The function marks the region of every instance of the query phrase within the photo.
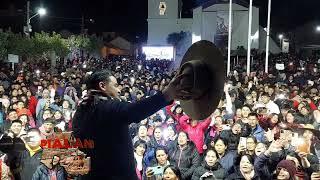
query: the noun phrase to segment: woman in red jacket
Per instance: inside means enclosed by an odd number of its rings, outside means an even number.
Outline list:
[[[187,133],[190,138],[190,140],[194,142],[199,153],[200,154],[202,154],[204,151],[203,147],[204,145],[204,136],[205,132],[208,128],[212,121],[211,116],[205,120],[203,121],[194,120],[190,118],[186,115],[184,115],[179,119],[179,123],[182,130]]]
[[[33,95],[32,95],[31,91],[27,91],[28,105],[28,107],[27,107],[31,113],[34,118],[36,115],[36,107],[38,102],[37,98]]]

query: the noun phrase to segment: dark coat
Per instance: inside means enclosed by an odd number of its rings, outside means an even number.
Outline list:
[[[214,176],[214,179],[219,180],[223,180],[225,177],[225,171],[220,164],[221,163],[217,163],[213,166],[212,167],[208,166],[206,162],[203,162],[199,167],[195,169],[194,174],[193,172],[192,180],[199,180],[201,176],[207,172],[212,172]],[[208,179],[206,178],[202,179],[204,180]]]
[[[186,180],[191,179],[192,176],[194,171],[200,164],[201,159],[197,151],[196,147],[193,143],[189,143],[186,148],[185,148],[181,150],[178,146],[178,144],[169,154],[171,159],[174,163],[180,170],[181,171],[182,179]]]
[[[245,179],[240,171],[239,167],[237,167],[235,172],[226,177],[225,180],[245,180]],[[255,173],[253,178],[250,180],[258,180],[262,179],[257,175],[259,174]]]
[[[31,180],[38,167],[40,164],[40,162],[42,154],[42,150],[36,153],[31,157],[29,152],[30,151],[26,150],[22,153],[20,161],[20,174],[21,180]]]
[[[140,121],[153,114],[163,107],[167,106],[171,102],[166,102],[164,96],[160,93],[148,98],[147,98],[135,103],[130,103],[122,102],[105,97],[96,97],[95,100],[96,104],[94,106],[84,105],[79,106],[74,116],[73,123],[73,130],[75,138],[94,140],[94,149],[82,149],[91,159],[91,170],[88,175],[82,177],[82,179],[107,179],[111,180],[115,179],[119,180],[126,179],[136,179],[136,175],[134,161],[132,144],[128,129],[128,125],[134,122],[138,123]]]
[[[50,180],[50,178],[49,169],[43,164],[41,164],[37,169],[35,173],[33,175],[32,180]],[[58,166],[57,168],[56,175],[57,179],[55,180],[66,180],[67,178],[67,174],[65,170],[62,166]]]

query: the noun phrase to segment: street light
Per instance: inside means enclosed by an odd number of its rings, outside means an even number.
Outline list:
[[[25,27],[24,26],[24,31],[28,37],[30,34],[31,31],[32,33],[32,28],[30,24],[31,19],[37,16],[37,15],[42,16],[46,14],[46,9],[42,7],[37,10],[37,13],[30,17],[30,1],[27,1],[27,23]]]
[[[282,40],[284,36],[283,34],[279,34],[278,38],[280,39],[280,47],[282,53]]]
[[[38,15],[41,16],[46,15],[46,9],[44,8],[39,8],[36,14],[35,14],[28,19],[28,23],[30,24],[30,20]]]
[[[319,32],[320,32],[320,25],[319,25],[316,27],[316,31]]]

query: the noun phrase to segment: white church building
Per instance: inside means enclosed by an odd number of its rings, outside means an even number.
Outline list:
[[[204,4],[193,9],[193,18],[180,18],[181,6],[181,1],[177,0],[148,0],[148,37],[147,46],[160,46],[170,46],[167,41],[168,35],[175,32],[185,32],[189,35],[174,51],[174,59],[179,60],[191,44],[201,40],[208,40],[214,42],[220,49],[227,49],[228,39],[229,13],[229,0],[211,0]],[[232,50],[236,50],[240,45],[247,49],[248,33],[249,9],[247,3],[244,3],[240,0],[233,0],[232,11]],[[252,11],[251,48],[265,51],[266,31],[259,24],[259,8],[253,7]],[[280,49],[276,43],[270,38],[270,53],[279,53]]]

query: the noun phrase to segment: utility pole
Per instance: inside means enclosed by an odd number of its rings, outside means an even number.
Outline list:
[[[27,16],[26,23],[27,21],[26,26],[24,29],[24,31],[29,38],[30,34],[30,30],[31,28],[30,21],[30,1],[27,1]]]

